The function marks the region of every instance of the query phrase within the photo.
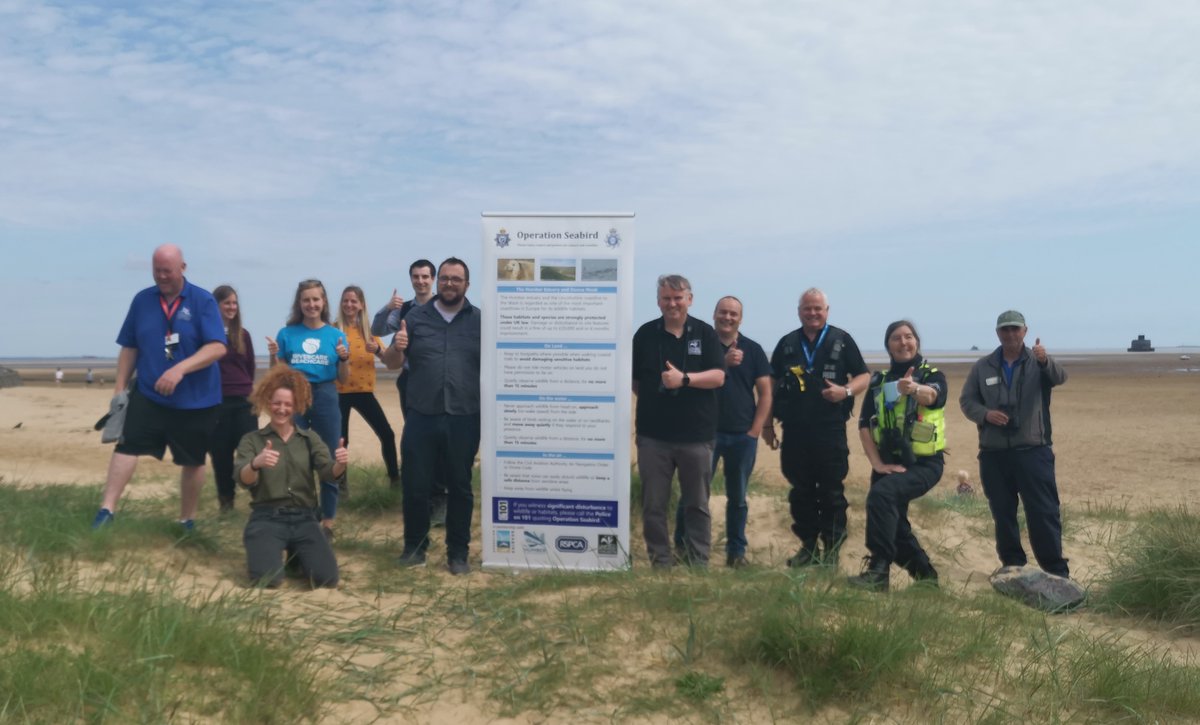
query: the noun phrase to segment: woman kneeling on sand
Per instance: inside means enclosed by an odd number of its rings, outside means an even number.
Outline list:
[[[246,434],[239,444],[235,459],[239,480],[250,491],[252,513],[244,532],[249,577],[256,585],[277,586],[283,579],[283,557],[285,550],[315,587],[336,587],[338,580],[338,567],[333,551],[318,522],[317,478],[333,481],[345,471],[349,458],[343,441],[331,457],[328,448],[314,432],[295,427],[294,416],[306,412],[312,401],[311,387],[303,374],[287,366],[275,366],[255,386],[251,399],[258,414],[268,414],[270,422],[266,427]]]

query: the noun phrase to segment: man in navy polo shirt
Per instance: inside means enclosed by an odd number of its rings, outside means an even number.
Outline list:
[[[711,519],[708,503],[717,420],[717,391],[725,382],[724,353],[714,328],[688,314],[693,298],[690,282],[680,275],[664,275],[658,278],[657,299],[662,316],[639,327],[633,338],[633,391],[637,397],[636,415],[638,467],[642,483],[643,533],[652,568],[667,569],[674,565],[668,531],[668,509],[673,475],[678,472],[684,517],[684,558],[692,566],[707,567],[711,543]]]
[[[750,476],[755,464],[759,439],[770,416],[772,407],[771,370],[766,354],[759,343],[739,333],[744,310],[741,301],[733,296],[725,296],[718,301],[714,313],[713,323],[724,352],[726,372],[725,382],[719,391],[718,420],[712,463],[714,472],[719,459],[724,459],[726,542],[726,566],[740,569],[748,565],[746,557],[747,489]],[[677,507],[675,538],[676,551],[685,549],[684,506]]]
[[[118,358],[115,390],[118,395],[125,391],[131,375],[136,371],[136,386],[130,394],[123,434],[110,460],[102,505],[92,524],[95,529],[112,522],[116,505],[136,468],[138,455],[151,455],[160,460],[168,446],[175,464],[181,467],[181,524],[185,531],[191,531],[204,476],[204,464],[209,436],[215,425],[217,409],[222,400],[219,370],[215,362],[226,353],[226,337],[216,301],[210,293],[186,281],[182,250],[169,244],[158,247],[152,255],[154,285],[135,295],[116,341],[121,347]]]

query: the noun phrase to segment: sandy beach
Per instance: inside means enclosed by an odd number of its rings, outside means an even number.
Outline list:
[[[1088,587],[1109,570],[1111,537],[1096,534],[1092,518],[1076,523],[1086,511],[1142,511],[1183,506],[1200,511],[1200,486],[1196,486],[1200,446],[1194,439],[1200,400],[1200,370],[1190,369],[1174,355],[1108,355],[1061,358],[1069,373],[1068,383],[1054,391],[1053,415],[1059,484],[1067,532],[1064,548],[1075,578]],[[107,410],[112,385],[54,384],[51,370],[26,370],[27,385],[0,390],[0,486],[101,484],[111,448],[101,444],[92,424]],[[987,589],[987,576],[998,566],[989,529],[980,519],[955,515],[939,508],[914,506],[913,525],[940,572],[944,589],[967,591]],[[790,532],[786,501],[787,484],[780,473],[778,454],[761,445],[751,492],[748,534],[752,564],[779,569],[798,544]],[[955,471],[967,470],[982,499],[977,477],[975,428],[958,412],[957,397],[970,365],[957,362],[944,366],[953,392],[948,423],[949,455],[946,476],[929,498],[953,496]],[[850,536],[840,564],[845,574],[855,573],[865,552],[863,511],[869,468],[854,435],[851,439],[851,468],[846,487],[850,504]],[[334,592],[281,591],[290,608],[336,603],[341,617],[380,605],[357,591],[354,553],[342,554],[345,574],[341,590]],[[172,464],[143,459],[126,496],[177,499],[176,469]],[[198,588],[234,589],[242,586],[240,561],[217,567],[192,566],[188,573]],[[350,448],[354,463],[380,463],[378,442],[358,415],[351,422]],[[1200,638],[1149,631],[1136,634],[1188,657],[1200,654]],[[398,434],[402,424],[394,385],[382,380],[377,394]],[[473,696],[455,707],[455,719],[463,723],[493,721]],[[723,541],[723,497],[712,497],[714,542]],[[210,482],[203,494],[201,516],[215,516],[215,491]],[[647,565],[640,530],[632,532],[636,568]],[[479,565],[478,511],[471,561]],[[894,588],[907,586],[907,576],[893,574]],[[351,708],[338,711],[347,720],[359,719]],[[397,537],[401,525],[398,512],[390,536]],[[444,574],[445,586],[463,586]],[[477,568],[473,578],[494,576]],[[163,552],[164,563],[178,552]],[[244,497],[238,507],[244,515]]]

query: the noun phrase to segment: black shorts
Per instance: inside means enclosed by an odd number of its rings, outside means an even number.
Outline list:
[[[181,466],[200,466],[204,465],[210,437],[217,423],[219,406],[197,409],[180,409],[168,408],[146,398],[135,388],[130,395],[121,442],[116,447],[116,452],[135,456],[150,455],[162,461],[165,449],[169,446],[174,464]]]

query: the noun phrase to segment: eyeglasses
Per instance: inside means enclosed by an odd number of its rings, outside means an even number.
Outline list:
[[[449,284],[460,285],[466,282],[465,277],[455,276],[439,276],[438,279],[439,284]]]

